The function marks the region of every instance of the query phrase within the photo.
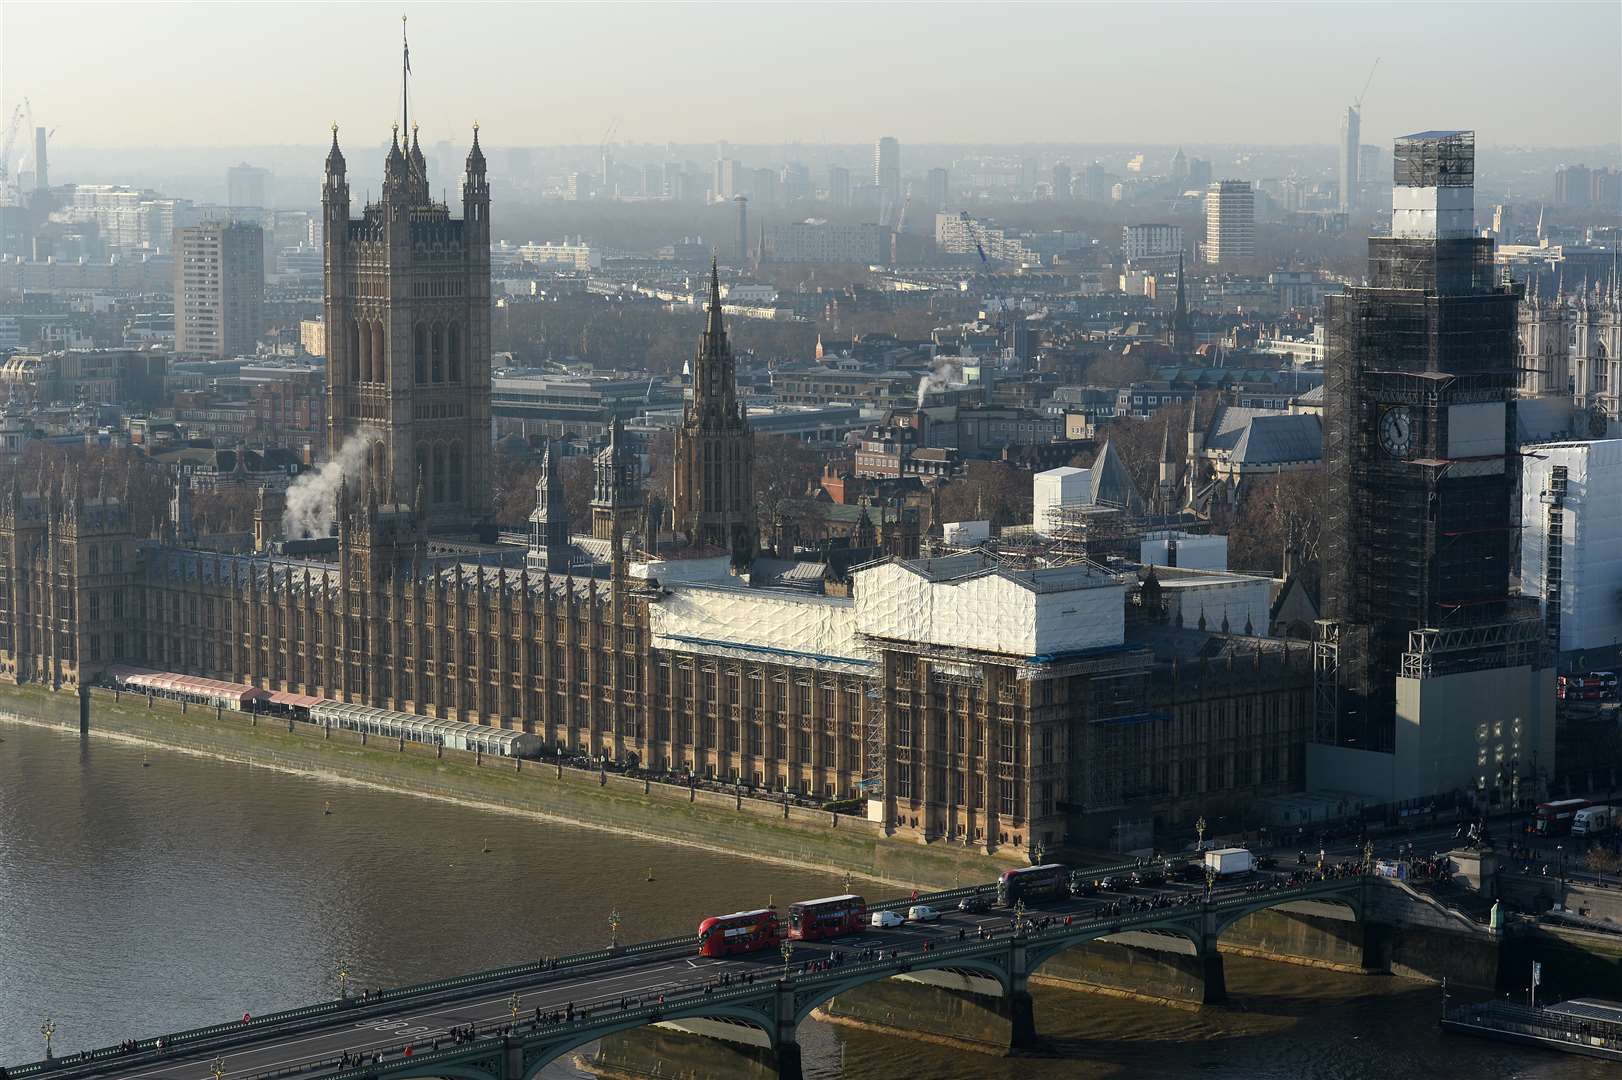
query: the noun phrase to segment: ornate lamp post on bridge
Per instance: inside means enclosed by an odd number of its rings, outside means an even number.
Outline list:
[[[1204,837],[1207,827],[1206,819],[1201,815],[1198,819],[1195,824],[1198,839],[1197,850],[1203,853],[1204,849]]]
[[[510,1016],[512,1024],[516,1026],[520,1007],[520,997],[515,991],[511,996],[508,1003]]]
[[[45,1042],[45,1054],[46,1060],[52,1060],[52,1043],[56,1027],[53,1020],[47,1015],[42,1022],[40,1030]]]
[[[340,994],[340,1000],[347,999],[347,985],[350,975],[348,968],[346,963],[340,961],[337,973],[337,979],[339,984]]]
[[[1016,901],[1014,909],[1014,931],[1015,935],[1023,935],[1025,927],[1025,914],[1026,908],[1022,898]]]
[[[1215,867],[1207,863],[1204,869],[1204,895],[1206,903],[1209,903],[1213,892],[1216,875]]]
[[[621,923],[621,916],[616,907],[612,909],[609,918],[611,933],[609,948],[612,950],[617,948],[617,941],[618,933]]]
[[[214,1080],[223,1080],[226,1069],[222,1057],[217,1056],[211,1064],[210,1068]]]
[[[786,981],[789,977],[789,967],[793,951],[793,947],[790,941],[785,938],[780,942],[780,954],[784,963],[783,978]]]

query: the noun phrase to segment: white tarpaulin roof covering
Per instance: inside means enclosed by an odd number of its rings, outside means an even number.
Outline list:
[[[858,630],[868,636],[1029,657],[1053,655],[1118,645],[1124,641],[1125,583],[1099,568],[1083,564],[1030,570],[1009,570],[977,554],[937,559],[887,562],[856,571],[854,589]]]
[[[668,585],[667,594],[649,608],[654,648],[791,664],[865,674],[872,666],[856,635],[856,605],[849,599],[785,590],[751,588],[743,585],[680,583]]]

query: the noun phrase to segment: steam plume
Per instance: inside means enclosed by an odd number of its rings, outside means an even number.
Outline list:
[[[334,457],[321,464],[316,470],[302,474],[288,488],[285,498],[285,508],[282,523],[283,536],[288,539],[305,539],[324,536],[335,512],[336,494],[343,478],[358,479],[366,462],[369,444],[378,438],[377,432],[361,431],[347,439]]]
[[[927,394],[945,389],[952,383],[961,379],[961,368],[957,363],[945,360],[937,360],[929,373],[920,378],[917,393],[917,407],[924,407]]]

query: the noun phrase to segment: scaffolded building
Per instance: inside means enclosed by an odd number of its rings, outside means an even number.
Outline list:
[[[1497,280],[1490,239],[1473,236],[1473,132],[1422,132],[1396,142],[1392,236],[1369,240],[1369,284],[1327,299],[1325,454],[1331,506],[1324,566],[1324,618],[1318,625],[1315,742],[1328,748],[1398,757],[1403,768],[1393,772],[1388,763],[1320,752],[1322,784],[1417,796],[1493,784],[1504,771],[1525,772],[1540,747],[1550,765],[1542,738],[1539,683],[1538,625],[1513,608],[1509,588],[1512,531],[1517,527],[1514,392],[1517,382],[1516,287]],[[1434,713],[1422,723],[1416,709],[1446,675],[1503,673],[1506,685],[1474,688],[1471,695],[1514,714],[1479,724]],[[1454,685],[1449,699],[1463,705],[1464,687]]]

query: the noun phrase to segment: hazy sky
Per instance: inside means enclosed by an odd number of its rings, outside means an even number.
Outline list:
[[[1616,3],[942,4],[558,4],[438,3],[84,4],[5,1],[0,4],[0,102],[8,114],[22,96],[65,147],[313,144],[337,121],[355,142],[375,144],[398,113],[399,13],[410,14],[414,111],[427,141],[461,140],[475,118],[491,145],[597,144],[614,123],[618,142],[862,143],[889,132],[906,142],[1333,143],[1340,110],[1357,95],[1376,56],[1382,59],[1364,103],[1364,142],[1428,128],[1473,127],[1486,145],[1578,146],[1622,140],[1622,81],[1617,73],[1622,4]]]

